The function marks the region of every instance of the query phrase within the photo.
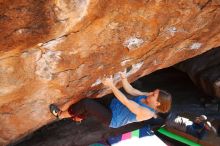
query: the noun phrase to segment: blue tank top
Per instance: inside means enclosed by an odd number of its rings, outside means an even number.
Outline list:
[[[129,110],[126,106],[121,103],[118,99],[115,98],[111,101],[110,108],[112,112],[112,117],[111,122],[109,126],[109,127],[116,128],[120,127],[133,122],[137,122],[136,117],[136,115]],[[139,97],[134,97],[129,100],[131,100],[135,102],[144,107],[148,108],[150,111],[154,112],[156,111],[140,101],[143,99],[145,99],[148,97],[146,96],[137,96]]]

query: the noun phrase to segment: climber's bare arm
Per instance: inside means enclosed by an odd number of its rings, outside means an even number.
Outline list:
[[[103,84],[107,86],[111,89],[118,100],[127,107],[130,111],[136,115],[138,121],[146,120],[151,118],[155,115],[150,110],[146,108],[141,106],[135,102],[131,100],[130,100],[119,90],[117,88],[113,83],[112,79],[111,78],[107,78],[102,81]]]
[[[132,87],[130,83],[129,83],[125,74],[121,72],[120,74],[122,81],[123,89],[124,87],[125,91],[131,95],[136,96],[144,95],[148,95],[148,92],[143,92],[139,90],[134,88],[135,87]]]

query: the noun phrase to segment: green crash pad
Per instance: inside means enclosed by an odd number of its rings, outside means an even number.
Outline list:
[[[162,127],[158,129],[158,132],[166,136],[182,143],[186,144],[190,146],[201,146],[201,145],[189,139],[182,136],[180,136],[171,132],[167,130],[163,127]]]

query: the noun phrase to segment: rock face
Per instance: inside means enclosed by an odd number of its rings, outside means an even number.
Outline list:
[[[211,96],[220,98],[220,47],[213,49],[203,54],[193,58],[189,60],[187,60],[176,65],[177,68],[187,73],[194,83],[200,87],[201,88],[209,95]]]
[[[105,76],[113,75],[115,83],[119,82],[118,72],[127,68],[127,75],[131,82],[156,70],[170,66],[184,60],[200,54],[220,45],[220,2],[217,0],[185,0],[180,1],[122,0],[118,1],[114,0],[52,0],[48,1],[42,0],[23,0],[9,1],[0,1],[0,49],[1,47],[0,59],[0,145],[4,145],[10,142],[18,139],[38,128],[50,122],[54,119],[50,114],[48,110],[48,105],[52,103],[56,103],[60,104],[72,97],[77,100],[88,96],[92,98],[100,97],[111,92],[102,86],[100,79]]]

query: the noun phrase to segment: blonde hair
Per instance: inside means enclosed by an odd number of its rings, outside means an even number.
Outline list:
[[[157,108],[157,111],[162,113],[166,113],[170,111],[171,108],[172,98],[171,94],[163,90],[160,90],[159,93],[158,98],[158,102],[160,102],[160,104]]]

